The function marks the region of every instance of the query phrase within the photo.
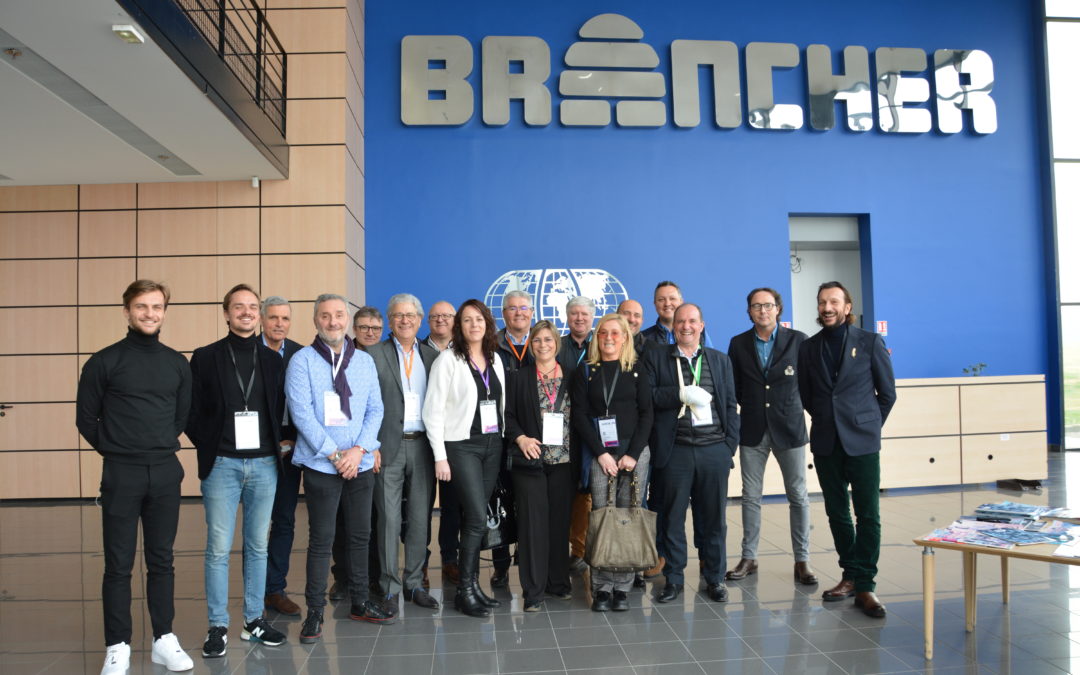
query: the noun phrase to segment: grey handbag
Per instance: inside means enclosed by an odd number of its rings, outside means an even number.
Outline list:
[[[635,472],[630,472],[631,507],[615,507],[617,479],[613,476],[608,478],[608,500],[606,506],[592,511],[589,518],[589,525],[586,538],[584,559],[591,567],[610,572],[636,572],[650,569],[658,564],[658,555],[656,545],[656,513],[642,507]]]

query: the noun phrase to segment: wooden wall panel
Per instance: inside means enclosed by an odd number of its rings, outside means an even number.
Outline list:
[[[20,404],[6,411],[6,415],[0,419],[0,451],[21,450],[65,450],[78,448],[78,433],[75,426],[75,403],[52,403]]]
[[[75,211],[78,207],[78,187],[74,185],[58,185],[56,186],[18,186],[0,187],[0,212],[9,211]]]
[[[947,435],[960,433],[958,412],[960,407],[958,387],[946,386],[944,387],[902,387],[897,389],[897,401],[890,414],[883,429],[884,437]]]
[[[118,304],[114,306],[88,307],[79,307],[78,312],[78,351],[83,354],[91,354],[124,338],[127,332],[128,324],[123,314],[123,307]]]
[[[244,181],[226,182],[147,183],[138,185],[138,205],[140,209],[246,206],[258,206],[259,190],[251,187],[250,182]]]
[[[975,385],[961,387],[961,416],[962,432],[966,434],[1032,431],[1042,431],[1046,430],[1045,385],[1042,381],[1028,383]]]
[[[307,205],[333,205],[345,203],[345,149],[343,145],[330,146],[312,146],[290,148],[290,178],[285,180],[264,181],[263,186],[263,205],[268,206]]]
[[[353,35],[346,24],[347,19],[345,8],[320,8],[304,10],[270,10],[267,14],[267,19],[287,52],[291,60],[296,53],[315,52],[339,52],[345,50],[346,35]],[[291,143],[296,142],[289,137]]]
[[[103,258],[99,259],[82,259],[78,261],[79,279],[79,305],[94,305],[122,303],[123,292],[130,283],[136,279],[135,273],[136,267],[135,258]]]
[[[77,351],[76,335],[77,312],[75,308],[58,309],[33,307],[0,309],[0,352],[7,354],[32,354],[73,353]],[[28,330],[33,326],[48,326],[50,330]]]
[[[288,103],[287,136],[291,145],[320,144],[338,144],[346,142],[346,121],[352,119],[339,99],[321,99],[319,100],[295,100]]]
[[[1047,447],[1045,432],[973,435],[962,437],[963,483],[989,482],[1001,479],[1045,479],[1047,475],[1046,453]]]
[[[73,257],[77,256],[77,212],[35,212],[33,213],[0,213],[0,258],[50,258]]]
[[[341,206],[310,206],[308,207],[279,207],[263,209],[262,218],[262,253],[295,253],[316,252],[321,253],[345,251],[345,209]]]
[[[136,208],[136,184],[121,184],[81,185],[79,191],[79,207],[81,211],[92,210],[108,210],[131,209]]]
[[[118,256],[134,256],[136,252],[136,211],[105,211],[83,212],[79,214],[79,255],[83,257]]]
[[[263,279],[272,279],[278,294],[291,300],[304,301],[312,301],[322,293],[337,293],[347,297],[345,263],[342,255],[279,255],[262,257]]]
[[[346,161],[344,178],[345,186],[345,204],[348,210],[358,221],[364,219],[366,197],[364,177],[360,169],[352,161]]]
[[[81,493],[79,462],[79,453],[74,450],[69,452],[0,452],[0,475],[8,477],[18,477],[18,479],[0,481],[0,499],[60,498],[77,496]]]
[[[345,251],[352,260],[366,264],[365,259],[365,232],[360,223],[351,212],[345,211]]]
[[[218,254],[259,253],[258,208],[231,208],[226,209],[199,209],[153,210],[141,212],[139,222],[139,256],[214,255]]]
[[[189,352],[199,347],[212,343],[225,335],[226,331],[222,310],[220,304],[211,305],[172,305],[168,308],[166,319],[161,332],[161,341],[177,351]]]
[[[345,80],[347,71],[346,58],[343,53],[334,53],[330,54],[293,54],[288,57],[288,95],[290,99],[345,98]],[[296,175],[290,163],[290,176]]]
[[[139,258],[138,263],[138,275],[163,281],[170,285],[173,303],[220,303],[226,291],[238,283],[248,283],[258,290],[259,282],[258,255],[245,256],[206,256],[171,258]]]
[[[18,356],[0,356],[0,401],[7,403],[61,401],[75,401],[78,372],[77,356],[73,355],[20,355]],[[1,425],[6,418],[0,418]]]
[[[47,259],[43,260],[17,260],[5,261],[0,267],[0,306],[21,307],[75,305],[77,301],[77,262],[73,259]]]

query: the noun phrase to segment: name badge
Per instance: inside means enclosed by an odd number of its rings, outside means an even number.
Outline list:
[[[713,425],[712,405],[711,404],[695,408],[691,408],[692,414],[692,427]]]
[[[616,417],[610,415],[597,418],[599,434],[604,447],[618,447],[619,443],[616,421]]]
[[[418,393],[414,392],[406,392],[404,395],[404,421],[417,421],[421,420],[421,407]]]
[[[543,445],[556,446],[563,446],[564,413],[554,413],[546,412],[543,414],[542,439]]]
[[[486,434],[499,432],[498,418],[496,402],[492,400],[484,400],[479,402],[479,408],[482,433]]]
[[[234,413],[234,426],[235,444],[237,450],[255,450],[261,448],[259,430],[259,417],[257,411],[239,411]]]
[[[348,419],[341,409],[340,398],[336,392],[329,391],[324,393],[324,425],[328,427],[342,427],[348,425]]]

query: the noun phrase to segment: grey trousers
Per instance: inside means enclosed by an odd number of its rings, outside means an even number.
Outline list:
[[[411,591],[422,587],[423,566],[427,559],[432,495],[434,488],[434,463],[432,451],[426,438],[410,440],[402,439],[396,451],[391,454],[383,453],[383,462],[380,472],[376,475],[374,499],[378,516],[378,544],[381,573],[379,586],[383,592],[389,594],[401,593],[403,587]],[[404,537],[404,574],[399,572],[399,550],[398,543],[402,525],[402,495],[407,495],[407,527]]]
[[[774,449],[770,435],[767,429],[761,441],[757,446],[740,446],[740,467],[742,478],[741,510],[743,524],[742,559],[756,559],[761,527],[761,500],[765,468],[770,452],[775,455],[781,469],[786,494],[789,504],[789,520],[791,543],[796,563],[809,561],[809,503],[806,484],[806,471],[805,446],[782,450]]]
[[[598,570],[594,568],[591,572],[591,583],[593,592],[630,591],[632,587],[634,576],[633,572],[617,573]],[[592,509],[596,510],[607,505],[608,493],[608,477],[601,468],[595,457],[592,461],[590,484],[592,499]],[[649,472],[650,452],[646,447],[640,455],[634,470],[639,490],[638,505],[641,501],[641,494],[646,489]],[[618,482],[615,506],[620,507],[627,507],[631,505],[630,480],[627,476],[622,476]]]

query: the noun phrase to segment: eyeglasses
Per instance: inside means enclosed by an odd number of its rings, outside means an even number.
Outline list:
[[[413,321],[419,318],[419,315],[415,313],[402,313],[398,312],[398,313],[389,314],[389,318],[394,321],[406,320]]]
[[[355,328],[356,332],[381,332],[383,327],[380,325],[356,325]]]
[[[506,306],[503,310],[508,311],[527,312],[532,310],[531,306],[521,305],[519,306]]]
[[[428,318],[432,321],[449,321],[453,319],[455,315],[450,313],[443,314],[430,314]]]
[[[777,305],[773,303],[754,303],[750,305],[751,309],[755,311],[765,310],[766,311],[770,311],[777,307]]]

